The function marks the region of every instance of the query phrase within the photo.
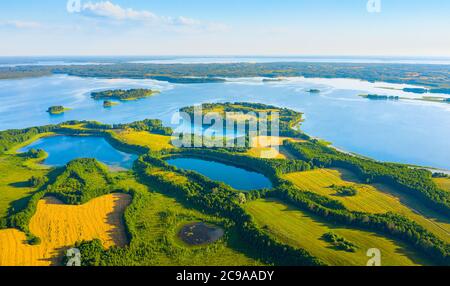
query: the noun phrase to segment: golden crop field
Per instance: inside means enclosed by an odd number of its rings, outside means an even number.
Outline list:
[[[260,199],[262,200],[253,201],[246,204],[246,209],[253,217],[258,225],[280,241],[294,247],[303,248],[329,265],[342,266],[365,266],[369,258],[366,255],[368,249],[377,248],[381,251],[381,262],[383,266],[422,265],[426,265],[430,263],[426,260],[418,256],[406,245],[400,242],[382,236],[377,233],[346,228],[329,223],[322,219],[314,216],[311,216],[293,206],[285,204],[277,200],[269,199]],[[358,247],[357,251],[353,253],[338,250],[332,247],[329,243],[322,239],[322,236],[330,231],[343,237],[354,244]]]
[[[284,141],[287,140],[293,141],[300,142],[301,140],[294,139],[286,137],[268,136],[254,136],[251,141],[251,148],[246,154],[250,156],[260,158],[279,159],[283,159],[292,158],[286,150],[282,146]]]
[[[30,223],[30,232],[40,238],[41,244],[33,246],[27,244],[25,234],[15,229],[0,230],[0,266],[42,266],[57,265],[61,263],[61,256],[66,248],[72,246],[78,241],[100,239],[106,249],[112,246],[123,246],[127,244],[127,238],[123,221],[123,213],[131,201],[131,196],[123,194],[110,194],[95,199],[83,205],[77,206],[65,205],[53,198],[46,198],[38,202],[37,210]]]
[[[178,234],[180,227],[188,223],[201,221],[219,225],[224,222],[223,218],[205,214],[189,205],[184,203],[179,202],[176,198],[170,196],[170,190],[165,190],[166,194],[160,193],[157,188],[152,188],[137,182],[134,177],[122,178],[118,185],[124,187],[130,187],[146,195],[145,206],[138,211],[136,215],[135,223],[140,226],[137,230],[137,235],[133,237],[129,249],[130,252],[138,251],[144,244],[153,250],[152,255],[147,255],[139,261],[139,265],[144,266],[181,266],[185,265],[198,266],[255,266],[264,264],[238,250],[242,248],[242,242],[234,230],[230,229],[226,231],[229,237],[226,242],[217,242],[213,245],[198,246],[192,247],[180,241]],[[122,264],[114,264],[111,266],[136,265],[135,260],[127,261]],[[175,181],[179,182],[180,177],[172,177]],[[170,175],[168,172],[164,175]]]
[[[440,188],[443,190],[450,192],[450,178],[434,178],[433,180],[438,186]]]
[[[166,149],[171,149],[175,147],[171,143],[171,137],[167,136],[154,134],[144,131],[139,131],[126,130],[113,133],[121,140],[128,144],[135,145],[143,146],[148,148],[154,151],[160,151]]]
[[[358,181],[354,174],[346,170],[340,169],[319,169],[311,171],[292,173],[284,176],[285,179],[289,180],[302,190],[314,192],[342,202],[349,210],[373,213],[385,213],[389,211],[403,215],[415,221],[445,241],[450,242],[450,221],[445,217],[423,205],[420,201],[411,196],[407,196],[394,189],[382,184],[376,184],[372,185],[362,184]],[[336,195],[334,190],[330,186],[334,184],[339,186],[350,185],[355,187],[358,191],[358,195],[345,197]]]

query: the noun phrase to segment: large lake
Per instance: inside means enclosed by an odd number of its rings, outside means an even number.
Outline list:
[[[331,141],[336,147],[380,160],[397,162],[444,168],[450,170],[450,104],[445,104],[403,100],[397,102],[387,101],[373,101],[360,98],[359,94],[373,93],[404,96],[413,98],[418,96],[393,89],[406,86],[383,83],[371,83],[354,80],[330,79],[308,79],[296,78],[278,82],[263,83],[261,78],[245,79],[236,79],[226,83],[208,84],[179,85],[150,80],[106,79],[83,78],[58,75],[49,77],[14,80],[0,80],[0,130],[57,123],[72,119],[83,120],[96,120],[106,123],[120,123],[151,118],[159,118],[169,125],[173,115],[180,107],[208,102],[228,102],[243,101],[264,103],[290,108],[305,113],[306,120],[302,127],[309,135]],[[91,91],[120,88],[142,88],[160,89],[162,93],[153,97],[133,102],[122,103],[110,109],[104,109],[101,101],[95,101],[89,97]],[[73,109],[62,116],[51,116],[45,112],[51,105],[63,105]],[[319,94],[311,94],[305,91],[315,87],[324,91]]]
[[[189,170],[197,172],[213,180],[222,182],[232,187],[237,190],[247,191],[268,188],[272,187],[271,181],[263,175],[255,172],[251,172],[240,168],[216,162],[191,158],[179,158],[167,160],[170,165],[176,166],[177,168]]]
[[[49,166],[62,166],[75,159],[82,158],[94,158],[114,169],[130,169],[137,158],[137,156],[119,151],[112,147],[104,138],[98,137],[86,137],[64,136],[55,136],[41,139],[19,150],[21,152],[25,152],[31,149],[41,149],[47,152],[49,157],[42,163]]]

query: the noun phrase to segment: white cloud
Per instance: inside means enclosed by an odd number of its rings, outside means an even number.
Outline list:
[[[29,21],[15,20],[10,20],[8,21],[0,21],[0,27],[10,27],[20,29],[32,29],[42,27],[41,23]]]
[[[131,8],[124,8],[109,1],[104,1],[100,2],[89,2],[85,3],[81,6],[80,13],[89,17],[97,17],[109,19],[117,21],[131,21],[142,22],[146,24],[161,26],[166,26],[185,27],[212,31],[213,30],[224,30],[225,25],[212,23],[203,23],[202,21],[182,16],[175,17],[161,16],[146,10],[135,10]]]

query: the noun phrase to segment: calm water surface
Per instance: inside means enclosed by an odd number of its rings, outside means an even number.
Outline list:
[[[62,166],[75,159],[80,158],[94,158],[103,163],[115,169],[130,169],[138,156],[118,151],[109,144],[104,138],[98,137],[85,137],[63,136],[56,136],[41,139],[23,148],[20,152],[25,152],[33,148],[45,150],[48,154],[48,158],[42,163],[51,166]]]
[[[176,166],[177,168],[195,171],[211,179],[211,180],[223,182],[237,190],[247,191],[268,188],[272,187],[271,181],[263,175],[255,172],[251,172],[240,168],[216,162],[198,159],[188,158],[179,158],[167,160],[170,165]]]
[[[331,141],[336,147],[380,160],[413,164],[450,169],[450,104],[433,103],[403,100],[397,102],[387,101],[371,101],[357,96],[361,94],[373,93],[404,96],[413,98],[418,96],[390,88],[401,88],[405,85],[395,85],[384,83],[371,83],[354,80],[326,79],[292,79],[279,82],[262,83],[262,79],[235,79],[228,83],[180,85],[150,80],[108,79],[83,78],[58,75],[44,78],[12,80],[0,80],[0,130],[58,123],[69,120],[95,120],[106,123],[123,123],[150,118],[162,119],[165,124],[171,125],[172,116],[181,107],[208,102],[227,102],[244,101],[270,104],[293,109],[305,113],[305,120],[302,129],[310,135]],[[110,109],[104,109],[101,101],[96,101],[90,98],[90,92],[100,90],[117,88],[153,88],[163,91],[154,97],[131,102],[122,103]],[[45,111],[51,105],[63,105],[73,109],[61,116],[51,116]],[[318,88],[323,92],[319,94],[311,94],[306,91],[312,88]]]

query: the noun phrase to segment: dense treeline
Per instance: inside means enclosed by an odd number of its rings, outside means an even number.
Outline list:
[[[54,131],[55,127],[54,125],[47,125],[49,126],[36,127],[17,130],[16,129],[12,130],[0,131],[0,154],[1,154],[7,151],[11,148],[15,146],[25,142],[31,139],[41,133],[51,132]]]
[[[30,140],[34,138],[38,135],[44,133],[52,132],[71,135],[84,134],[96,135],[110,137],[108,134],[102,131],[121,129],[133,129],[137,131],[147,131],[151,133],[169,136],[173,133],[172,129],[168,127],[164,127],[161,120],[145,119],[147,120],[138,121],[126,124],[104,124],[94,121],[69,121],[56,125],[50,125],[21,129],[15,129],[3,131],[0,131],[0,154],[2,154],[14,147]],[[84,128],[69,128],[72,126],[76,126],[81,124]]]
[[[125,90],[119,89],[117,90],[109,90],[97,92],[93,92],[91,93],[91,97],[96,100],[105,99],[128,100],[134,100],[143,98],[151,96],[159,92],[149,89],[133,89]]]
[[[48,177],[32,177],[29,182],[40,189],[28,199],[26,208],[16,213],[10,213],[8,217],[8,227],[17,228],[25,232],[27,236],[30,240],[36,238],[29,232],[29,223],[33,215],[35,214],[38,201],[46,196],[52,196],[57,198],[67,204],[83,204],[96,197],[112,192],[114,180],[110,177],[106,168],[94,159],[78,159],[68,163],[64,168],[56,169],[50,173]]]
[[[161,260],[158,258],[168,256],[174,264],[179,263],[180,260],[191,261],[196,259],[193,257],[217,253],[226,247],[229,240],[229,232],[234,232],[233,226],[231,222],[222,218],[211,217],[212,221],[207,221],[212,224],[220,226],[228,230],[224,237],[219,241],[215,243],[199,247],[191,248],[182,247],[177,239],[177,233],[180,223],[186,224],[186,217],[173,212],[169,209],[158,214],[163,218],[160,222],[159,228],[164,229],[164,234],[154,240],[146,237],[147,230],[146,227],[147,223],[145,214],[153,198],[153,194],[144,189],[136,189],[127,187],[123,188],[121,187],[115,191],[129,194],[133,197],[132,202],[127,208],[125,212],[124,217],[128,235],[130,239],[130,244],[124,248],[113,247],[107,250],[104,249],[100,241],[96,240],[88,242],[83,242],[77,243],[75,247],[79,248],[82,254],[82,266],[120,266],[129,265],[138,266],[161,265]],[[168,196],[173,197],[174,193],[167,192]],[[163,259],[164,263],[168,263]]]
[[[140,158],[136,164],[135,170],[141,178],[149,184],[176,194],[181,197],[201,211],[228,218],[235,222],[241,237],[251,244],[262,258],[278,265],[321,265],[322,263],[304,250],[291,247],[281,243],[258,228],[250,217],[242,208],[239,204],[237,193],[226,185],[214,182],[194,172],[179,170],[160,159],[149,155]],[[159,172],[155,172],[155,168],[158,170],[164,169],[167,171],[175,171],[189,178],[186,183],[181,184],[167,178]]]
[[[28,159],[36,159],[43,158],[47,156],[47,154],[44,150],[38,149],[33,149],[33,148],[27,151],[19,155],[22,157]]]
[[[113,182],[109,175],[106,167],[102,165],[94,159],[78,159],[68,163],[61,174],[56,179],[46,190],[47,194],[51,195],[56,197],[65,203],[73,205],[86,203],[92,199],[111,192],[110,186]]]
[[[8,227],[13,228],[17,228],[25,233],[29,242],[35,240],[35,236],[30,232],[29,228],[29,224],[32,217],[36,212],[37,208],[38,201],[42,199],[46,195],[45,189],[44,191],[45,186],[43,186],[35,193],[28,200],[26,208],[16,213],[12,213],[8,215],[7,222]]]
[[[217,82],[222,77],[240,78],[245,77],[266,77],[270,78],[300,76],[308,78],[348,78],[365,80],[371,82],[403,83],[426,86],[432,89],[439,89],[448,90],[447,84],[450,79],[448,73],[448,65],[419,65],[385,64],[341,63],[318,63],[285,62],[281,63],[241,63],[219,64],[138,64],[124,63],[112,65],[82,66],[67,66],[53,67],[52,72],[87,77],[150,78],[175,82],[180,80],[198,77],[205,80],[214,79],[210,82]]]
[[[309,139],[309,136],[302,132],[297,127],[302,122],[303,114],[290,109],[256,103],[239,102],[233,103],[228,102],[228,103],[211,104],[207,103],[201,105],[203,115],[204,115],[210,112],[218,112],[222,117],[224,131],[227,128],[226,117],[225,113],[229,112],[232,113],[237,113],[250,114],[255,113],[257,117],[256,119],[258,124],[257,131],[262,132],[261,124],[267,124],[267,134],[264,133],[259,135],[275,135],[273,133],[271,117],[272,112],[277,112],[279,116],[278,136],[305,139]],[[179,112],[184,112],[190,115],[193,123],[194,117],[194,106],[181,108]],[[244,122],[245,126],[246,141],[249,142],[250,129],[249,127],[250,123],[248,119]],[[263,112],[267,113],[268,118],[261,117],[259,112]],[[208,128],[208,125],[204,124],[203,128]],[[228,134],[233,130],[227,130]]]
[[[432,180],[432,173],[424,169],[412,168],[403,165],[390,163],[382,163],[339,152],[315,141],[299,143],[285,141],[284,146],[301,159],[308,162],[315,167],[339,167],[348,169],[355,173],[367,183],[386,183],[398,189],[421,199],[434,209],[450,217],[450,193],[440,190]]]
[[[224,81],[223,77],[237,78],[248,77],[266,77],[273,78],[282,77],[331,78],[345,78],[358,79],[375,82],[404,83],[428,87],[430,92],[450,94],[448,83],[450,79],[447,65],[418,65],[384,64],[342,63],[303,63],[299,62],[267,63],[192,64],[145,64],[119,63],[113,60],[114,64],[108,65],[54,66],[33,66],[11,67],[0,67],[0,79],[45,76],[53,73],[87,77],[114,78],[128,78],[139,79],[148,78],[175,83],[215,83]]]
[[[127,129],[127,128],[136,130],[137,131],[147,131],[151,133],[169,136],[172,135],[173,131],[170,127],[164,127],[162,122],[161,120],[153,119],[145,119],[147,120],[138,121],[126,124],[117,124],[113,125],[113,129]]]
[[[237,153],[221,150],[217,150],[201,148],[185,148],[167,153],[177,156],[197,157],[216,161],[227,164],[231,164],[252,171],[256,171],[265,175],[270,178],[275,185],[281,180],[279,176],[281,174],[303,171],[307,171],[311,169],[311,165],[308,163],[301,160],[268,159],[251,157]]]
[[[446,265],[450,265],[450,246],[416,223],[402,216],[393,213],[379,214],[373,214],[358,212],[352,212],[345,209],[333,209],[325,207],[310,197],[301,192],[290,184],[286,184],[279,187],[275,190],[270,195],[292,204],[303,210],[307,211],[331,221],[343,224],[350,227],[360,228],[383,233],[407,242],[414,247],[438,263]]]

